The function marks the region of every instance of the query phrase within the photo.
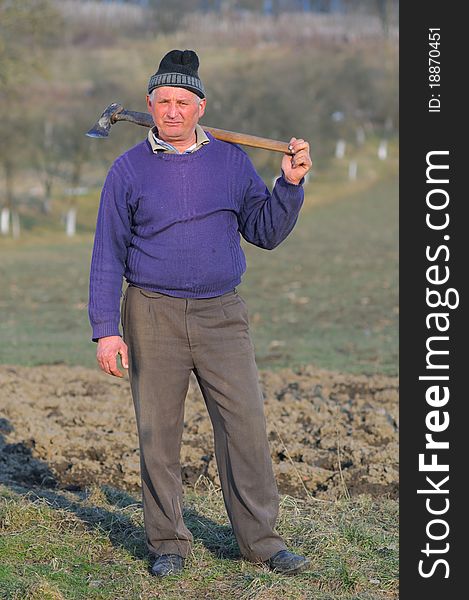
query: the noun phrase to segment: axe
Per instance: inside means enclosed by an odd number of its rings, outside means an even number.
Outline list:
[[[151,114],[126,110],[119,103],[111,103],[105,110],[92,128],[85,134],[90,137],[101,138],[108,137],[111,126],[118,121],[126,121],[146,127],[152,127],[154,124]],[[212,134],[214,138],[224,141],[293,155],[287,142],[278,141],[266,138],[214,128],[209,126],[201,125],[204,130]]]

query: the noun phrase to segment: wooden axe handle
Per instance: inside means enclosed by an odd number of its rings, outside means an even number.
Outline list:
[[[284,153],[292,155],[292,153],[289,148],[289,143],[270,139],[247,134],[230,131],[201,125],[204,130],[209,132],[217,139],[224,141],[252,147]]]

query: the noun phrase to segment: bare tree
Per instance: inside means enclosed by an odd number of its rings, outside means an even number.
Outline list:
[[[4,189],[0,221],[2,234],[9,233],[9,224],[11,215],[14,235],[19,235],[19,220],[15,200],[15,184],[16,174],[27,148],[24,138],[23,115],[24,100],[28,93],[28,86],[33,75],[45,74],[43,67],[44,54],[50,44],[55,38],[54,32],[58,24],[57,14],[48,0],[24,0],[20,3],[0,0],[0,73],[0,102],[2,106],[2,118],[0,122],[0,167],[4,177]]]

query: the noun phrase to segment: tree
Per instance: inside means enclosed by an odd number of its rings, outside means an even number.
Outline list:
[[[2,118],[0,122],[0,167],[4,177],[4,195],[2,203],[1,233],[9,233],[9,215],[16,226],[14,232],[19,233],[19,219],[15,204],[15,182],[16,172],[25,156],[28,146],[25,141],[24,120],[24,111],[28,110],[28,102],[33,102],[34,98],[29,98],[30,91],[38,77],[44,77],[46,73],[44,56],[48,48],[56,39],[56,33],[59,29],[59,17],[49,0],[23,0],[19,2],[0,0],[0,103],[2,107]]]

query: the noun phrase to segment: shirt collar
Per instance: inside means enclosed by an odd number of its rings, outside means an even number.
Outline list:
[[[174,146],[167,142],[157,137],[158,131],[155,125],[148,131],[148,140],[151,146],[153,153],[163,152],[174,153],[180,153]],[[199,149],[203,145],[210,142],[210,141],[202,127],[198,123],[195,128],[196,142],[190,147],[180,154],[192,153]]]

